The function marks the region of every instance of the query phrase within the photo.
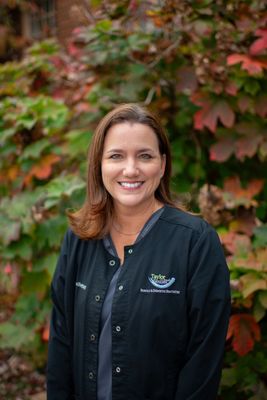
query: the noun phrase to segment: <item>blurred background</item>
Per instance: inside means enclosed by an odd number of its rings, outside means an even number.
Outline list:
[[[172,189],[191,210],[198,212],[215,227],[224,246],[231,274],[232,310],[227,340],[219,400],[267,400],[267,175],[267,10],[265,1],[245,0],[193,0],[189,1],[161,0],[76,1],[66,0],[1,0],[0,5],[0,399],[45,400],[45,372],[50,310],[49,288],[63,235],[67,227],[66,208],[78,208],[84,200],[87,150],[94,129],[101,117],[118,103],[139,102],[148,107],[159,116],[168,133],[172,146],[173,166]]]

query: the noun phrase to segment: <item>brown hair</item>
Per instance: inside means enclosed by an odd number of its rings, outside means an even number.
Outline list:
[[[101,167],[101,163],[105,137],[109,129],[116,124],[128,122],[133,123],[140,123],[149,126],[155,133],[158,139],[159,145],[159,150],[161,155],[165,154],[166,160],[165,172],[155,193],[156,199],[165,204],[176,206],[171,197],[170,188],[171,166],[171,155],[169,142],[166,134],[158,118],[145,108],[137,104],[123,104],[118,106],[107,114],[99,123],[92,139],[88,154],[87,193],[86,199],[81,209],[75,212],[67,212],[70,226],[77,236],[83,239],[95,239],[103,237],[109,230],[113,212],[113,203],[112,198],[105,188],[102,180]]]

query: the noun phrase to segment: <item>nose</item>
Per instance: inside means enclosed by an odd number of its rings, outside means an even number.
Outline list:
[[[127,159],[125,162],[124,168],[123,171],[123,176],[126,177],[135,177],[139,175],[139,170],[137,166],[136,161],[133,159]]]

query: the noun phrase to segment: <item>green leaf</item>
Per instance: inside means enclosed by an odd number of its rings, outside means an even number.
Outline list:
[[[235,368],[225,368],[222,370],[221,385],[223,386],[230,387],[234,386],[237,382],[237,378]]]
[[[14,128],[7,128],[9,129],[5,129],[0,132],[0,146],[6,145],[5,144],[6,140],[13,136],[16,132],[16,129]]]
[[[3,215],[1,216],[0,233],[0,240],[4,245],[8,245],[13,241],[19,240],[18,239],[20,235],[21,226],[21,222],[19,221],[10,220],[10,219]]]
[[[44,221],[37,226],[35,234],[36,234],[37,247],[40,249],[47,247],[55,248],[59,248],[62,238],[67,228],[67,221],[66,217],[61,215],[57,215],[56,217],[50,218]]]
[[[34,319],[38,313],[40,308],[40,303],[35,293],[31,293],[28,295],[21,295],[18,300],[15,306],[15,312],[12,317],[12,321],[16,323],[22,324],[24,325]]]
[[[111,21],[107,19],[104,19],[96,23],[95,27],[96,29],[101,31],[108,32],[112,27],[112,23]]]
[[[267,290],[265,291],[263,291],[259,292],[258,297],[259,301],[264,308],[267,309]]]
[[[20,128],[24,128],[28,130],[31,130],[34,126],[36,124],[37,120],[34,116],[30,115],[24,115],[26,114],[19,116],[18,115],[15,126]]]
[[[43,271],[47,271],[49,274],[51,280],[52,277],[54,272],[58,257],[58,253],[52,253],[35,260],[33,264],[33,269],[34,273],[37,272]]]
[[[141,78],[148,72],[148,68],[144,65],[140,64],[130,64],[129,67],[129,73],[137,78]]]
[[[0,324],[0,348],[10,348],[19,349],[24,345],[30,343],[34,340],[35,332],[29,327],[24,326],[21,324],[14,324],[10,322],[7,322]]]
[[[67,154],[73,158],[74,158],[81,154],[85,154],[86,150],[88,147],[92,136],[92,132],[90,131],[78,130],[74,130],[72,131],[71,131],[66,134],[67,142],[64,152],[66,154]]]
[[[32,239],[28,237],[24,236],[18,241],[14,242],[13,242],[7,247],[3,250],[2,257],[6,259],[11,259],[11,260],[18,257],[22,259],[23,260],[30,261],[32,257]]]
[[[29,145],[25,148],[22,154],[19,159],[19,161],[30,158],[37,159],[35,158],[39,158],[44,149],[47,149],[50,145],[50,143],[48,139],[45,138],[40,140],[39,141]]]
[[[253,310],[253,314],[257,322],[261,321],[264,317],[266,312],[266,310],[259,301],[258,298],[254,303]]]
[[[57,53],[59,49],[59,45],[55,39],[50,39],[52,38],[37,42],[36,42],[30,47],[27,50],[27,54],[38,56],[38,55],[47,54],[52,55]]]
[[[37,293],[40,295],[44,295],[50,283],[50,274],[45,270],[38,272],[24,272],[24,273],[21,285],[21,289],[23,294]]]
[[[260,274],[253,273],[249,273],[242,276],[241,276],[240,280],[242,283],[242,288],[241,292],[242,292],[244,298],[246,298],[253,293],[259,291],[257,290],[267,289],[267,280],[260,275]]]
[[[60,198],[61,196],[65,195],[69,197],[73,194],[72,193],[78,190],[85,188],[85,182],[81,180],[78,176],[72,175],[66,175],[68,176],[60,177],[56,178],[50,181],[44,188],[46,192],[46,198],[45,207],[47,207],[47,202],[52,200],[53,201]]]
[[[251,80],[253,79],[246,81],[244,86],[245,92],[254,96],[257,92],[258,93],[261,89],[259,82],[256,80]]]
[[[266,247],[267,245],[267,225],[264,225],[257,227],[254,229],[254,233],[255,237],[253,243],[253,244],[255,248],[262,247]]]

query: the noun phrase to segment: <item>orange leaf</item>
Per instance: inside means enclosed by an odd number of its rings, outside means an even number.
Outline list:
[[[6,175],[9,181],[14,181],[17,177],[19,173],[19,167],[16,165],[14,165],[10,167],[7,171]]]
[[[44,327],[42,334],[42,340],[46,342],[48,342],[49,338],[49,331],[50,333],[49,325],[48,325]]]
[[[249,182],[246,188],[242,188],[240,180],[238,176],[230,177],[224,180],[224,191],[230,193],[235,201],[240,205],[249,206],[254,205],[257,203],[251,199],[255,196],[260,193],[263,187],[264,181],[261,179],[255,179]]]
[[[60,157],[54,154],[48,154],[43,157],[39,162],[32,167],[30,171],[24,179],[24,182],[27,186],[31,181],[34,176],[35,177],[41,180],[49,178],[52,172],[52,165],[59,161]]]
[[[227,57],[227,65],[234,65],[239,63],[243,63],[241,67],[242,69],[247,71],[249,75],[253,75],[261,73],[264,68],[267,68],[267,62],[257,60],[250,57],[246,55],[238,54],[233,54]]]
[[[260,332],[260,328],[255,319],[252,315],[246,314],[236,314],[231,316],[229,324],[227,336],[227,340],[232,338],[232,343],[233,349],[238,355],[243,356],[252,350],[254,346],[255,341],[259,341],[261,336]]]

